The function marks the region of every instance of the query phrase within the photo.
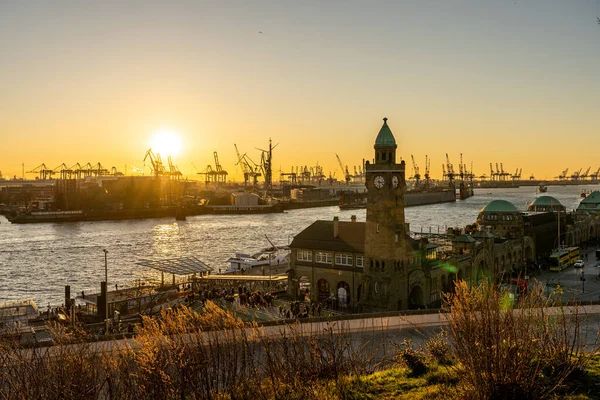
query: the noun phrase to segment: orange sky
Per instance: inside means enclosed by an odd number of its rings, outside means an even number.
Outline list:
[[[44,162],[48,167],[99,162],[109,168],[141,167],[152,133],[165,126],[179,133],[185,148],[173,159],[185,175],[194,176],[193,162],[200,170],[213,163],[212,153],[217,150],[222,166],[240,180],[234,145],[258,162],[261,156],[256,147],[266,148],[270,137],[278,146],[274,152],[274,171],[288,171],[295,165],[322,165],[326,174],[341,175],[335,153],[351,168],[373,157],[372,145],[385,116],[399,144],[398,154],[408,160],[413,153],[423,173],[426,153],[431,159],[431,175],[439,179],[446,152],[457,169],[461,151],[466,164],[474,163],[474,173],[489,175],[489,162],[503,162],[506,171],[522,168],[524,177],[551,178],[567,167],[572,170],[600,167],[596,149],[600,148],[600,30],[595,16],[600,14],[599,2],[529,1],[523,4],[488,0],[480,2],[301,2],[220,2],[138,3],[104,2],[96,4],[29,2],[0,3],[0,170],[6,176],[21,175],[21,162],[27,171]]]

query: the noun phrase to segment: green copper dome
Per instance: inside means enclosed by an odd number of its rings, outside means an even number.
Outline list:
[[[383,118],[384,123],[380,130],[375,142],[375,147],[395,147],[396,145],[395,139],[387,123],[387,118]]]
[[[480,213],[514,213],[518,212],[517,208],[511,203],[507,201],[503,200],[494,200],[486,205],[485,207],[481,209]]]
[[[551,196],[542,196],[537,198],[534,202],[529,205],[532,206],[547,206],[551,207],[562,206],[562,204],[555,198]]]
[[[578,210],[590,210],[600,211],[600,192],[598,191],[593,191],[593,192],[586,196],[580,203],[577,209]]]

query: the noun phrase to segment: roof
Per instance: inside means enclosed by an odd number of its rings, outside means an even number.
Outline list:
[[[375,142],[375,147],[395,147],[396,143],[395,139],[387,123],[387,118],[383,118],[384,122],[379,132]]]
[[[472,237],[468,235],[460,235],[452,239],[452,242],[455,243],[472,243],[477,241]]]
[[[598,191],[593,191],[593,192],[587,195],[580,203],[577,209],[580,210],[596,210],[600,211],[600,192]]]
[[[474,238],[494,238],[497,237],[488,231],[477,231],[476,233],[471,236]]]
[[[562,206],[562,204],[555,198],[551,196],[547,196],[545,195],[539,197],[533,202],[530,205],[530,207],[535,206],[548,206],[553,207],[558,206]]]
[[[485,213],[489,212],[512,213],[517,213],[518,211],[516,207],[511,203],[505,200],[494,200],[489,203],[483,208],[479,211]]]
[[[365,222],[356,222],[338,221],[338,236],[336,239],[333,234],[333,229],[334,221],[317,220],[294,237],[290,247],[320,250],[328,250],[338,252],[345,252],[364,253],[365,234],[366,226]]]
[[[197,273],[211,272],[213,269],[203,262],[195,257],[181,257],[177,258],[158,260],[139,260],[136,264],[152,268],[164,272],[171,273],[177,275],[189,275]]]
[[[273,281],[271,282],[285,281],[288,279],[287,275],[261,276],[263,275],[240,275],[229,274],[225,275],[213,275],[203,276],[196,279],[207,281],[247,281],[265,282]]]

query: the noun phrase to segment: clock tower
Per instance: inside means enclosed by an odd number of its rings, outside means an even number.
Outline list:
[[[397,145],[394,137],[387,123],[387,118],[385,118],[374,145],[375,157],[372,164],[367,161],[365,166],[366,174],[367,203],[365,241],[365,274],[364,272],[366,295],[363,301],[367,307],[375,309],[395,310],[407,306],[401,303],[405,296],[401,289],[405,286],[409,247],[407,243],[404,212],[404,194],[406,190],[405,175],[405,162],[396,163],[396,153]]]

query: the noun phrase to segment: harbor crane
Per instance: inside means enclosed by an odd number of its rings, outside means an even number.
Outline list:
[[[153,153],[151,148],[149,149],[148,149],[144,158],[143,161],[145,164],[146,159],[150,159],[151,166],[153,175],[158,176],[164,175],[165,171],[165,169],[160,157],[160,154],[157,153],[156,155]]]
[[[415,187],[419,186],[419,182],[421,177],[419,172],[419,168],[416,163],[413,155],[411,154],[412,163],[413,167],[413,177],[415,180]]]
[[[600,166],[595,172],[590,175],[590,179],[595,181],[596,179],[597,181],[600,174]]]
[[[219,183],[225,183],[227,175],[228,175],[227,171],[223,170],[222,166],[220,165],[218,157],[218,153],[214,150],[213,155],[215,163],[215,170],[209,163],[204,171],[197,173],[205,176],[205,183],[207,186],[210,182]]]
[[[235,149],[238,160],[236,164],[237,165],[239,164],[241,169],[244,176],[244,185],[247,186],[250,179],[252,179],[253,185],[255,188],[258,184],[258,178],[263,175],[259,172],[260,166],[253,162],[247,154],[240,155],[239,151],[236,144],[234,144]]]
[[[445,174],[448,178],[451,184],[452,183],[456,175],[454,171],[453,166],[450,162],[449,158],[448,153],[446,153],[447,171],[447,173]]]
[[[425,171],[424,176],[426,183],[427,186],[429,186],[430,182],[430,161],[431,161],[428,157],[428,155],[426,155],[425,164]]]
[[[566,179],[568,174],[569,168],[566,168],[563,172],[556,177],[560,180],[562,180]]]
[[[463,157],[462,153],[460,153],[459,158],[459,176],[461,180],[465,180],[464,179],[466,172],[466,167],[463,163]]]
[[[582,174],[580,176],[581,179],[586,180],[584,179],[588,178],[590,169],[592,168],[590,167],[588,167],[586,171]]]
[[[579,180],[581,173],[582,168],[578,169],[580,170],[574,172],[570,177],[571,179],[575,181]]]
[[[43,180],[52,179],[54,172],[55,174],[54,170],[47,168],[45,164],[43,162],[42,164],[33,169],[34,170],[27,171],[27,173],[32,173],[39,174],[39,179]]]
[[[271,138],[269,138],[269,147],[268,151],[258,148],[257,149],[261,151],[261,157],[260,168],[265,179],[265,186],[264,188],[268,196],[271,193],[272,189],[272,151],[279,143],[273,146]]]
[[[350,175],[348,171],[348,167],[346,165],[345,169],[344,166],[338,154],[337,153],[335,154],[341,170],[345,178],[346,184],[347,185],[349,184],[350,180]]]
[[[183,176],[181,172],[178,168],[178,167],[173,164],[170,154],[168,157],[169,172],[169,176],[177,180],[180,180]]]
[[[511,178],[513,181],[521,179],[522,169],[517,168],[515,172],[511,177]]]

